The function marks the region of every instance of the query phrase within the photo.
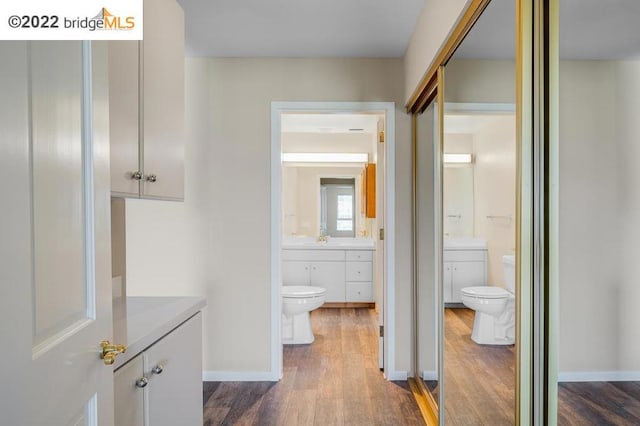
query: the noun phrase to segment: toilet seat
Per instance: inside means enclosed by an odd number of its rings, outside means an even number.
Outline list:
[[[508,298],[513,297],[513,294],[506,290],[500,287],[490,286],[474,286],[472,287],[466,287],[460,290],[463,295],[474,298],[485,299],[504,299]]]
[[[289,298],[303,298],[318,297],[323,296],[326,292],[325,288],[309,286],[282,286],[282,296]]]

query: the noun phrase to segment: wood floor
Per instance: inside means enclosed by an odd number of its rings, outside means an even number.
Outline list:
[[[470,339],[475,311],[466,308],[445,309],[445,424],[450,425],[513,425],[515,421],[515,345],[506,346],[478,345]]]
[[[312,323],[316,341],[310,345],[286,345],[284,351],[283,379],[279,382],[204,382],[204,425],[420,425],[424,424],[419,410],[406,382],[387,382],[378,368],[378,327],[375,312],[371,309],[319,309],[312,312]]]
[[[579,383],[560,383],[558,389],[558,425],[640,425],[640,382],[581,382]]]

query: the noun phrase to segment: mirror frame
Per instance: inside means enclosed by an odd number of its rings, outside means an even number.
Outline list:
[[[548,64],[544,55],[548,55],[547,25],[549,20],[549,0],[514,0],[516,4],[516,140],[517,181],[516,200],[516,323],[515,424],[532,424],[549,419],[549,386],[548,375],[549,357],[548,302],[548,281],[545,271],[545,238],[544,167],[543,148],[548,136],[548,106],[545,102]],[[444,68],[491,0],[472,0],[441,48],[405,107],[407,112],[412,115],[412,229],[413,267],[412,271],[413,291],[413,371],[418,372],[417,294],[416,265],[416,139],[417,117],[436,99],[438,104],[438,160],[434,171],[440,190],[435,199],[442,205],[442,154],[444,114]],[[442,240],[441,209],[436,209],[436,219],[440,226],[437,230],[436,271],[438,282],[438,371],[439,401],[436,407],[435,400],[421,380],[410,379],[409,383],[428,425],[444,424],[443,410],[445,393],[443,352],[444,344],[441,263]]]

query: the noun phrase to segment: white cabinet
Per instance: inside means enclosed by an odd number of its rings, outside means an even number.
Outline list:
[[[443,259],[443,298],[445,303],[462,303],[460,290],[465,287],[474,286],[482,286],[487,285],[487,259],[486,250],[444,250]]]
[[[283,285],[308,285],[321,287],[326,289],[325,302],[343,302],[345,299],[345,265],[344,261],[295,261],[284,261],[282,271],[283,281]]]
[[[363,302],[370,303],[374,302],[373,281],[373,250],[319,250],[313,249],[311,250],[283,250],[282,277],[283,285],[311,285],[326,288],[327,292],[325,298],[326,302]]]
[[[113,195],[120,196],[182,200],[184,195],[184,18],[182,9],[175,0],[145,0],[144,41],[114,41],[109,43],[109,79],[111,151],[111,186]]]
[[[201,314],[198,313],[115,371],[114,382],[115,400],[115,424],[119,426],[129,426],[146,425],[161,426],[178,425],[191,426],[202,425],[202,375]]]

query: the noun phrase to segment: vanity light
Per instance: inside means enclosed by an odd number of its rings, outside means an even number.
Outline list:
[[[340,163],[368,163],[368,153],[282,153],[282,162],[317,162]]]
[[[472,163],[472,154],[469,153],[453,154],[444,153],[443,159],[445,164],[468,164]]]

